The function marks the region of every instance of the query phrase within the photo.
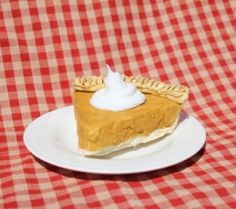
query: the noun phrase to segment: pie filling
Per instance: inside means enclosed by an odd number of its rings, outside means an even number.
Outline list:
[[[161,129],[157,129],[152,132],[147,136],[141,135],[122,142],[117,145],[113,145],[108,147],[103,147],[105,148],[94,151],[90,151],[85,149],[80,148],[78,149],[79,153],[83,156],[101,156],[112,153],[119,150],[127,148],[134,147],[138,145],[150,142],[159,139],[164,136],[170,133],[174,130],[178,123],[178,119],[180,118],[177,118],[173,125],[169,127]]]
[[[178,117],[181,109],[181,104],[170,100],[170,99],[155,95],[149,94],[145,94],[146,98],[146,102],[143,104],[131,109],[117,112],[102,110],[95,108],[88,102],[92,96],[92,92],[74,91],[73,94],[73,101],[75,109],[75,115],[77,122],[77,130],[79,138],[79,150],[85,150],[89,153],[95,153],[100,150],[106,150],[106,148],[118,146],[120,144],[127,142],[131,139],[138,137],[144,137],[149,135],[156,130],[161,129],[171,128]]]

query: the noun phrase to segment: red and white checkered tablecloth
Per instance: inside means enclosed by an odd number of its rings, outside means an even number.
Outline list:
[[[236,64],[236,0],[205,1],[133,1],[129,0],[113,1],[40,1],[2,1],[0,3],[0,175],[0,208],[112,208],[200,208],[236,208]],[[160,170],[132,175],[99,175],[72,171],[53,166],[34,158],[26,148],[23,142],[23,133],[28,124],[39,116],[51,110],[71,104],[71,82],[74,77],[82,74],[87,75],[103,73],[106,62],[118,71],[130,75],[141,74],[148,77],[156,78],[168,83],[181,83],[190,87],[191,95],[184,108],[187,113],[197,118],[205,127],[207,134],[207,145],[191,158],[177,165]]]

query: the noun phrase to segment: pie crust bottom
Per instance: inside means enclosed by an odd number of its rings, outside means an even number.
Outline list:
[[[133,147],[137,146],[137,145],[153,141],[158,139],[164,136],[173,132],[177,125],[178,124],[179,116],[178,116],[172,126],[165,128],[161,129],[157,129],[152,132],[147,136],[140,136],[133,138],[132,138],[117,145],[113,145],[99,150],[93,151],[91,151],[79,148],[79,154],[83,156],[101,156],[109,154],[122,149]]]

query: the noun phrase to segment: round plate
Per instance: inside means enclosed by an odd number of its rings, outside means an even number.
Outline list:
[[[33,121],[26,129],[24,135],[24,142],[27,148],[33,155],[46,162],[60,167],[72,170],[77,171],[101,174],[124,174],[150,171],[163,168],[176,164],[185,160],[197,153],[205,143],[205,131],[202,125],[194,118],[181,111],[179,123],[174,132],[154,142],[139,146],[135,148],[126,149],[115,153],[115,154],[100,158],[83,157],[78,154],[77,147],[76,123],[72,106],[61,108],[45,114]]]

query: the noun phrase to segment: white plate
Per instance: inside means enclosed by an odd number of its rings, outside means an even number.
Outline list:
[[[26,129],[24,135],[24,142],[27,148],[33,155],[46,162],[60,167],[76,171],[104,174],[123,174],[143,172],[164,168],[176,164],[185,160],[197,153],[205,143],[205,131],[202,125],[194,118],[182,112],[180,117],[180,121],[177,127],[173,133],[155,142],[150,143],[147,145],[123,151],[117,152],[115,155],[102,158],[92,158],[80,156],[77,151],[77,144],[76,123],[74,117],[73,106],[69,106],[67,107],[61,108],[45,114],[33,121]]]

